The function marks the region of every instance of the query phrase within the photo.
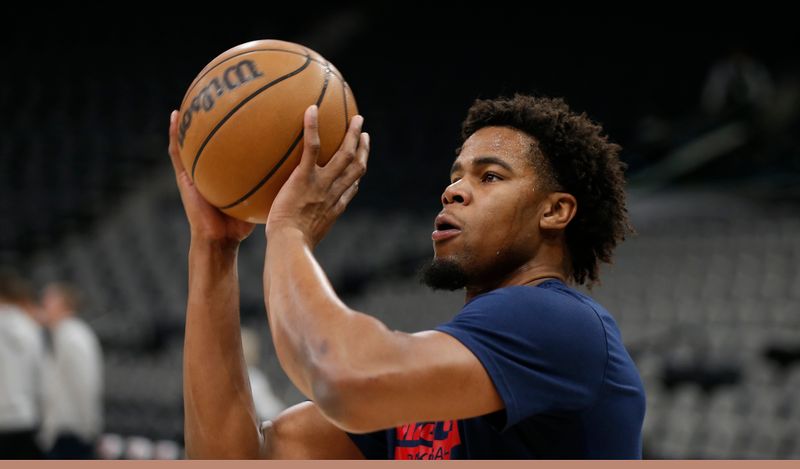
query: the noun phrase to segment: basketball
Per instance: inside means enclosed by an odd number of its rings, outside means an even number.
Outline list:
[[[276,40],[258,40],[239,45],[221,54],[204,67],[190,85],[181,103],[178,119],[178,141],[180,158],[198,190],[206,200],[230,216],[253,223],[265,223],[274,198],[299,162],[303,149],[303,118],[305,110],[312,104],[317,104],[321,150],[318,162],[323,166],[341,146],[351,117],[358,113],[352,92],[339,71],[319,54],[299,44]]]

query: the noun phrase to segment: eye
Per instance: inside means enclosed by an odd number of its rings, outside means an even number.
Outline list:
[[[501,180],[503,179],[499,176],[493,173],[485,173],[481,180],[484,182],[492,182]]]

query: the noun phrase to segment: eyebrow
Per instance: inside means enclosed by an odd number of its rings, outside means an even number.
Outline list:
[[[497,157],[491,156],[480,156],[472,160],[473,166],[485,166],[494,164],[500,166],[506,170],[513,174],[514,172],[513,168],[505,161]],[[453,163],[450,172],[450,177],[457,171],[461,170],[463,168],[461,164],[457,161]]]

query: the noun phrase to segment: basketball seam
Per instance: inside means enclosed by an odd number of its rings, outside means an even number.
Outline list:
[[[288,150],[263,179],[244,195],[234,202],[218,208],[223,209],[229,209],[239,204],[251,196],[267,183],[274,173],[278,171],[289,157],[302,139],[304,135],[304,128],[301,128],[300,133]],[[332,72],[328,67],[325,74],[325,79],[322,88],[321,93],[316,102],[316,106],[320,107],[326,93]]]
[[[311,61],[309,56],[305,63],[299,68],[268,83],[252,93],[242,100],[223,117],[206,137],[197,152],[194,158],[191,172],[192,180],[195,181],[195,171],[200,157],[207,144],[218,130],[245,104],[267,89],[275,85],[280,82],[298,74],[307,68]]]
[[[194,88],[203,78],[221,65],[231,60],[244,55],[257,52],[283,52],[296,55],[303,56],[312,61],[329,68],[327,62],[323,63],[313,58],[309,55],[305,55],[299,52],[283,49],[265,48],[267,49],[255,49],[241,52],[225,59],[215,65],[211,68],[205,71],[201,71],[201,75],[196,78],[191,84],[182,101],[180,107],[182,109],[187,100]],[[343,77],[338,74],[334,73],[341,81],[344,81]]]

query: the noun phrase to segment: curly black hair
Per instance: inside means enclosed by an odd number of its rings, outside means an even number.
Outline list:
[[[568,192],[577,199],[576,215],[566,228],[565,236],[571,264],[570,277],[578,284],[588,283],[589,288],[599,281],[599,262],[611,263],[614,248],[630,234],[636,233],[629,221],[626,203],[624,171],[628,166],[619,159],[620,146],[609,141],[599,124],[595,123],[584,113],[578,114],[572,111],[563,99],[516,94],[511,98],[476,100],[470,108],[462,127],[462,144],[477,130],[490,126],[509,126],[530,134],[539,145],[531,151],[532,163],[544,176],[548,190]]]

